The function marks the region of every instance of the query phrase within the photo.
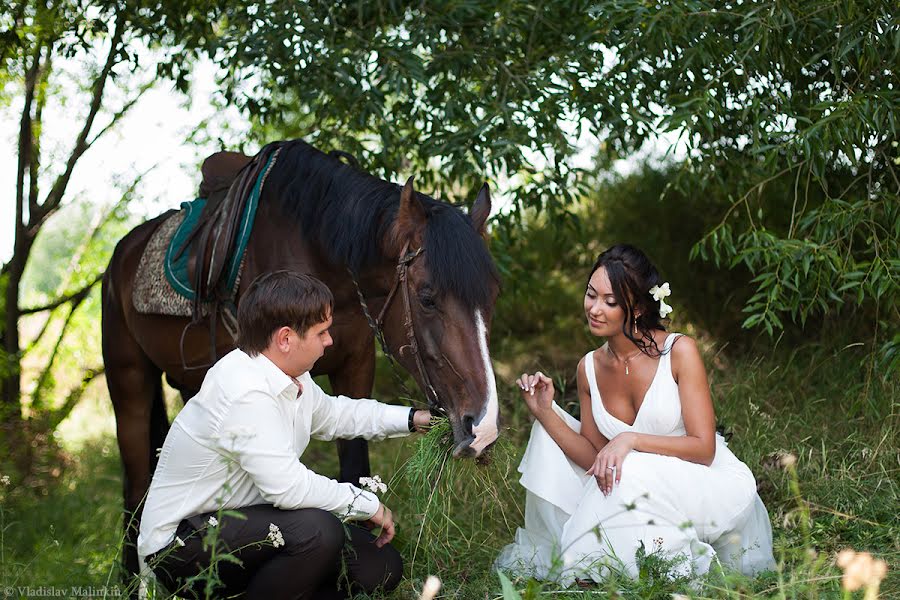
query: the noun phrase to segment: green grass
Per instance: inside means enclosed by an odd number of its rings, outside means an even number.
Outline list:
[[[777,347],[770,356],[720,362],[710,373],[718,417],[734,435],[729,445],[753,470],[773,523],[778,571],[752,580],[731,574],[712,574],[696,587],[653,576],[666,569],[663,561],[647,562],[647,576],[638,581],[614,579],[596,588],[561,591],[548,584],[513,580],[511,587],[531,599],[551,593],[573,598],[669,598],[673,592],[699,597],[843,598],[834,556],[843,547],[868,551],[888,562],[889,573],[881,588],[882,598],[900,597],[900,523],[897,516],[900,464],[897,378],[871,377],[861,363],[863,348],[851,347],[836,350],[812,346],[792,351]],[[524,493],[517,483],[516,466],[529,436],[530,420],[510,382],[500,382],[504,424],[501,440],[484,464],[449,459],[446,427],[437,427],[427,436],[372,444],[372,467],[390,486],[383,501],[395,511],[398,521],[397,545],[407,562],[406,578],[391,598],[415,598],[427,574],[437,574],[444,582],[442,598],[496,599],[504,595],[500,581],[489,567],[500,548],[511,540],[522,519]],[[48,472],[42,485],[27,487],[17,482],[0,490],[4,532],[0,586],[113,585],[120,529],[120,473],[115,441],[106,427],[105,431],[73,447],[57,478]],[[333,445],[317,442],[311,445],[304,460],[322,473],[335,475],[338,466]],[[777,457],[790,452],[798,458],[795,470],[780,468]],[[553,374],[556,381],[570,380],[575,363]],[[562,405],[572,399],[572,389],[561,400]]]

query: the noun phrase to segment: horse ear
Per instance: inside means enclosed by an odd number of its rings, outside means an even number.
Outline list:
[[[426,225],[427,215],[425,208],[414,189],[413,182],[413,177],[409,177],[400,194],[400,201],[395,226],[395,237],[401,244],[409,240],[412,249],[418,248],[422,242],[424,230]]]
[[[473,226],[480,236],[484,236],[486,232],[485,225],[491,211],[491,204],[489,188],[487,183],[484,183],[476,198],[475,202],[471,208],[469,213]]]

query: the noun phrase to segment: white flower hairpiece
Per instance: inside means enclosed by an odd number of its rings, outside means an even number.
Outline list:
[[[661,318],[665,319],[669,313],[673,312],[673,308],[664,301],[665,298],[671,295],[671,290],[668,282],[664,282],[661,286],[655,284],[648,292],[653,296],[654,300],[660,303],[659,313]]]

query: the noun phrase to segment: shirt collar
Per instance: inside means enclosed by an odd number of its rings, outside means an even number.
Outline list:
[[[260,369],[269,387],[271,393],[275,396],[279,396],[288,392],[289,397],[293,399],[297,399],[298,389],[298,385],[293,378],[286,374],[269,359],[261,353],[251,358],[257,365]],[[296,380],[300,381],[303,379],[303,375]]]

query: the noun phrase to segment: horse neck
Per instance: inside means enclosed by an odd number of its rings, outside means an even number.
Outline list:
[[[355,280],[367,301],[371,299],[374,306],[380,306],[396,280],[396,259],[382,254],[377,261],[352,274],[348,265],[343,262],[335,262],[328,258],[330,253],[321,246],[317,237],[301,230],[299,225],[285,218],[274,208],[261,202],[258,211],[253,235],[248,248],[242,287],[260,274],[282,269],[299,271],[318,278],[331,288],[337,304],[341,305],[348,301],[358,304]]]

